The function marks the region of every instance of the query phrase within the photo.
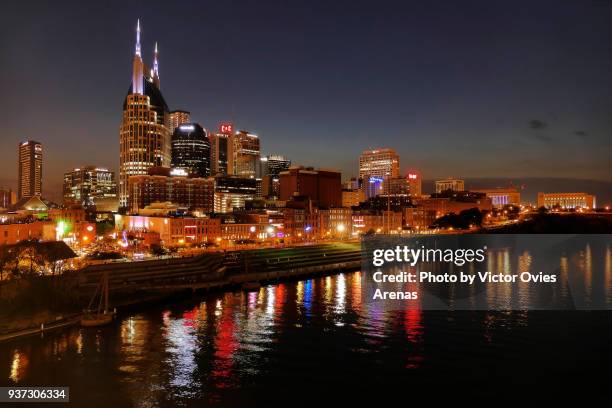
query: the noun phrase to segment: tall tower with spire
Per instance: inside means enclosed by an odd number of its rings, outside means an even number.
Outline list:
[[[158,54],[159,56],[158,49],[158,45],[155,41],[154,58],[153,63],[153,67],[151,72],[151,76],[155,85],[159,88],[160,84],[159,75],[159,67]]]
[[[137,94],[143,94],[144,90],[143,78],[144,76],[144,64],[142,58],[141,51],[140,38],[141,34],[139,18],[137,22],[136,35],[136,39],[135,52],[133,60],[132,88],[132,93]]]
[[[132,70],[132,80],[131,85],[123,105],[123,114],[120,132],[119,203],[121,207],[127,207],[130,202],[130,176],[146,175],[150,168],[159,166],[166,167],[170,166],[170,158],[169,110],[159,87],[159,74],[157,44],[154,53],[153,69],[149,70],[143,61],[141,50],[141,27],[138,19],[136,30],[136,42]]]

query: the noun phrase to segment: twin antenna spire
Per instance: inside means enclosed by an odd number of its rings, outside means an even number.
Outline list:
[[[136,36],[135,55],[142,58],[141,51],[141,45],[140,40],[141,32],[140,25],[140,21],[138,18],[137,23],[136,32]],[[159,72],[158,51],[158,47],[157,42],[155,42],[154,57],[153,63],[152,76],[159,77]]]

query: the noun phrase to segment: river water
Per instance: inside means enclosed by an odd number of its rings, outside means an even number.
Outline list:
[[[608,311],[466,311],[381,310],[365,300],[363,271],[264,286],[257,292],[233,292],[208,294],[120,313],[112,326],[101,328],[71,328],[0,345],[0,385],[70,386],[70,399],[77,406],[250,406],[284,402],[290,405],[308,400],[321,401],[331,392],[347,401],[364,397],[401,398],[406,402],[411,398],[424,395],[435,400],[463,397],[474,399],[496,397],[550,401],[551,396],[564,398],[570,394],[586,397],[596,395],[609,380],[598,372],[609,369],[612,358],[612,313]]]

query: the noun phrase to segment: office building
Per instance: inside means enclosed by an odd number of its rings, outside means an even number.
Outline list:
[[[408,181],[409,187],[409,193],[411,197],[419,198],[422,194],[422,180],[421,173],[415,170],[411,170],[405,175]]]
[[[109,199],[113,199],[117,197],[117,187],[115,179],[115,173],[105,168],[93,166],[84,166],[64,173],[63,194],[64,205],[80,205],[84,207],[91,207],[95,206],[97,201],[105,201]]]
[[[384,149],[366,150],[360,155],[359,162],[359,178],[364,180],[369,177],[379,177],[383,178],[399,176],[399,156],[393,149],[385,148]]]
[[[210,156],[210,142],[204,129],[198,123],[185,123],[176,127],[172,136],[171,145],[171,164],[172,168],[182,169],[189,174],[195,177],[207,177],[211,175]]]
[[[231,144],[231,134],[221,133],[215,133],[217,134],[210,133],[209,136],[211,164],[211,173],[213,176],[222,175],[224,176],[230,174],[233,170],[233,160],[230,166]]]
[[[190,123],[190,112],[183,110],[174,110],[169,112],[169,134],[172,135],[177,127],[183,124]]]
[[[245,207],[247,201],[251,201],[257,197],[257,180],[254,178],[246,178],[234,176],[219,176],[214,178],[215,182],[214,193],[214,212],[219,213],[227,213],[231,212],[235,209],[241,209]]]
[[[128,205],[128,178],[137,175],[146,175],[149,168],[157,166],[169,167],[171,154],[169,128],[169,109],[160,90],[157,44],[154,55],[153,68],[149,71],[142,60],[140,42],[140,23],[137,27],[135,52],[133,61],[132,84],[124,101],[122,122],[120,129],[119,203],[123,207]]]
[[[239,131],[231,135],[230,158],[227,166],[232,168],[232,174],[239,177],[248,178],[254,178],[258,176],[258,169],[260,161],[260,141],[257,135],[244,131]]]
[[[18,200],[35,196],[41,197],[42,193],[42,169],[43,153],[42,144],[32,140],[19,143],[18,174]]]

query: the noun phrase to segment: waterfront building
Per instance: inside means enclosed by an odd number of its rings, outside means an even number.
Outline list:
[[[35,196],[41,197],[42,193],[42,178],[43,150],[41,142],[29,140],[20,143],[18,149],[18,190],[17,199],[19,200]]]
[[[521,200],[520,192],[516,188],[510,187],[512,188],[504,188],[482,189],[471,189],[470,191],[487,194],[485,195],[490,198],[494,207],[498,208],[502,207],[506,205],[513,205],[520,206]]]
[[[174,110],[169,112],[169,135],[173,135],[175,129],[181,125],[191,122],[190,117],[190,112],[183,110]]]
[[[291,199],[295,196],[306,196],[320,207],[326,208],[331,207],[342,207],[341,173],[339,171],[322,169],[315,170],[313,167],[293,166],[287,170],[280,172],[279,176],[280,180],[280,199],[285,201]]]
[[[160,89],[157,45],[153,63],[154,68],[149,71],[142,60],[140,42],[140,26],[138,22],[137,28],[135,52],[133,60],[132,83],[123,104],[123,115],[120,130],[119,197],[120,207],[128,206],[128,178],[137,175],[146,175],[149,168],[159,166],[169,167],[171,154],[169,127],[169,110]]]
[[[539,192],[537,198],[537,203],[538,207],[552,208],[557,206],[566,209],[577,209],[579,208],[592,209],[596,208],[596,196],[582,192],[556,193],[547,193]]]
[[[465,191],[465,184],[464,180],[454,178],[450,177],[450,178],[435,181],[436,193],[440,193],[448,190],[453,191]]]
[[[320,234],[321,238],[334,238],[345,239],[351,237],[351,221],[352,211],[350,208],[340,207],[333,208],[319,209],[319,213],[320,219],[319,223],[320,229]]]
[[[395,177],[399,177],[399,156],[394,149],[384,148],[383,149],[367,150],[362,153],[359,158],[359,178],[365,180],[369,177],[381,177],[379,178]]]
[[[276,234],[270,233],[270,228],[275,229],[267,221],[261,222],[255,220],[248,222],[236,222],[234,218],[211,217],[190,217],[123,215],[116,214],[115,219],[115,230],[122,235],[123,231],[151,243],[159,243],[165,246],[176,246],[206,244],[226,245],[231,241],[233,245],[242,240],[263,241],[277,238]],[[151,235],[157,236],[159,239],[151,239]]]
[[[93,166],[83,166],[72,170],[64,174],[63,192],[63,201],[65,206],[76,205],[81,205],[85,207],[94,207],[98,201],[106,202],[110,199],[116,199],[117,195],[117,188],[115,178],[115,173],[105,168]]]
[[[184,123],[176,127],[172,136],[171,145],[171,167],[177,169],[183,169],[189,174],[195,177],[207,177],[211,175],[210,154],[210,142],[206,134],[206,130],[196,123]]]

